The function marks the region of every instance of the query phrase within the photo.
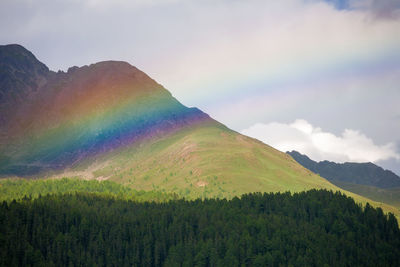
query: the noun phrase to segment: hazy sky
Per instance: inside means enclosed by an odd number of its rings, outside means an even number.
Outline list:
[[[336,1],[300,0],[267,1],[263,0],[111,0],[0,0],[0,44],[17,43],[22,44],[53,70],[65,70],[74,65],[80,66],[108,59],[127,61],[141,69],[167,88],[179,101],[188,106],[196,106],[231,128],[257,138],[283,151],[295,149],[310,156],[313,160],[356,161],[372,161],[400,174],[400,0],[340,0]]]

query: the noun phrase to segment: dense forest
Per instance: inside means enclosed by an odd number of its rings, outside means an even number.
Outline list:
[[[375,209],[368,205],[361,207],[352,199],[341,194],[323,190],[312,190],[300,193],[257,193],[244,195],[240,198],[195,200],[172,200],[164,202],[140,202],[119,198],[110,194],[88,193],[76,193],[54,194],[32,198],[24,198],[18,201],[3,201],[0,207],[0,266],[7,266],[278,266],[400,266],[400,233],[397,221],[392,214],[386,215],[379,208]]]

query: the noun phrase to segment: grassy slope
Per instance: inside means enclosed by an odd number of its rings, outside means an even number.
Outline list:
[[[0,202],[5,201],[20,200],[27,197],[34,199],[39,197],[39,195],[44,196],[48,194],[67,194],[80,192],[101,194],[127,200],[142,201],[155,201],[159,202],[171,200],[178,198],[178,196],[174,194],[163,193],[154,191],[138,191],[114,182],[108,181],[104,181],[100,182],[95,180],[86,181],[86,180],[70,178],[65,178],[61,179],[37,179],[33,180],[29,179],[0,179]]]
[[[400,209],[400,188],[394,188],[384,189],[371,186],[355,184],[338,181],[331,182],[339,187],[344,189],[373,200],[379,202],[383,202],[393,206]]]
[[[196,128],[187,129],[170,136],[146,142],[140,146],[118,151],[107,157],[112,159],[108,165],[94,172],[95,177],[107,177],[111,180],[139,189],[149,190],[155,189],[171,191],[187,197],[230,197],[248,192],[259,191],[301,191],[314,188],[327,188],[332,185],[327,181],[313,174],[299,165],[287,155],[278,151],[255,140],[238,134],[223,127],[212,124]]]
[[[161,138],[155,138],[131,147],[116,151],[101,158],[97,158],[97,162],[108,162],[93,169],[89,168],[91,174],[85,178],[106,179],[117,182],[137,190],[155,190],[163,192],[174,192],[185,198],[210,197],[230,198],[245,193],[258,191],[267,192],[287,191],[296,192],[317,188],[322,188],[335,191],[341,191],[352,197],[358,202],[365,204],[367,202],[376,207],[381,207],[387,212],[393,212],[398,218],[400,214],[399,209],[389,205],[373,201],[353,193],[343,190],[321,177],[304,168],[288,155],[277,150],[254,139],[239,134],[221,125],[213,123],[189,128]]]

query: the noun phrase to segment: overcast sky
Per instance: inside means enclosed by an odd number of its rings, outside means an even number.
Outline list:
[[[71,0],[67,1],[49,0],[0,0],[0,44],[21,43],[53,70],[66,70],[71,66],[80,66],[108,59],[127,61],[141,69],[167,88],[179,101],[188,106],[196,106],[233,129],[259,139],[283,151],[294,149],[306,154],[315,160],[352,161],[371,161],[400,174],[400,0],[394,0],[282,0],[278,1],[252,0],[135,0]]]

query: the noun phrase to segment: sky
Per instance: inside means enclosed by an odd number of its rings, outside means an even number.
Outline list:
[[[123,60],[141,69],[170,91],[184,105],[197,107],[234,130],[258,139],[282,151],[296,150],[307,155],[314,160],[373,162],[400,175],[400,0],[284,0],[276,1],[254,0],[87,0],[0,0],[0,44],[19,43],[31,51],[52,70],[66,70],[72,66],[82,66],[104,60]]]

